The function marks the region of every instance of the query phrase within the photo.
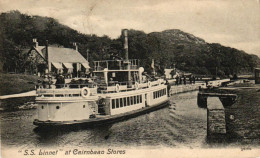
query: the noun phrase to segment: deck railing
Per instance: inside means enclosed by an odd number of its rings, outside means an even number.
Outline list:
[[[112,60],[98,61],[94,61],[94,71],[101,71],[105,69],[106,68],[110,70],[126,70],[128,69],[128,65],[129,65],[129,69],[135,70],[139,68],[139,60],[137,59],[131,59],[129,60],[128,61],[128,62],[124,60]]]
[[[102,94],[111,93],[115,93],[128,91],[132,91],[134,90],[147,88],[162,84],[164,83],[164,81],[159,79],[160,80],[153,81],[149,81],[144,83],[132,82],[116,82],[108,85],[106,84],[64,84],[48,85],[48,87],[39,86],[37,90],[37,93],[39,97],[80,97],[81,95],[81,91],[83,87],[87,87],[91,90],[90,95],[95,95],[98,93]],[[59,88],[56,87],[58,86]]]

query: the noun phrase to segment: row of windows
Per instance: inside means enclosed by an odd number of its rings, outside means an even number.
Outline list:
[[[153,99],[155,99],[160,97],[166,95],[166,89],[164,89],[157,91],[153,92]]]
[[[112,99],[112,109],[123,107],[132,105],[142,103],[142,95],[136,95],[138,96],[124,97],[125,98]]]

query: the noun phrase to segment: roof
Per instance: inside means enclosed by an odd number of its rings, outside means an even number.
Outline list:
[[[64,66],[68,69],[73,69],[72,63],[63,63]]]
[[[58,69],[62,69],[63,68],[61,63],[56,63],[52,62],[53,66]]]
[[[65,63],[88,63],[88,61],[77,51],[73,49],[69,48],[52,47],[48,47],[48,58],[49,62],[53,62],[58,63],[58,62]]]
[[[44,51],[45,46],[38,46],[33,48],[44,58],[43,53],[43,49]]]
[[[90,68],[89,64],[87,63],[82,63],[82,64],[86,69]]]

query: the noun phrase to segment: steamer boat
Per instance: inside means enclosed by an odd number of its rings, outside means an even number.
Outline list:
[[[135,59],[128,59],[127,29],[122,31],[125,37],[125,46],[126,56],[124,60],[116,60],[94,61],[93,82],[86,84],[82,84],[74,85],[66,84],[61,88],[41,88],[37,89],[36,103],[38,104],[38,118],[33,121],[34,125],[41,127],[71,126],[78,125],[95,126],[130,118],[161,108],[168,105],[168,94],[167,87],[163,79],[153,80],[143,77],[144,68],[139,67],[139,61]]]

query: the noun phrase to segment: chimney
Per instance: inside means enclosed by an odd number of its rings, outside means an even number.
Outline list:
[[[73,45],[76,51],[78,51],[78,47],[76,42],[73,42]]]
[[[125,56],[125,60],[128,61],[129,60],[128,57],[128,30],[127,29],[123,29],[122,31],[122,35],[124,38],[124,44]]]
[[[38,43],[36,38],[33,38],[33,45],[36,49],[38,47]]]

